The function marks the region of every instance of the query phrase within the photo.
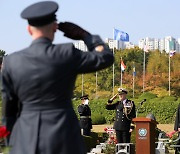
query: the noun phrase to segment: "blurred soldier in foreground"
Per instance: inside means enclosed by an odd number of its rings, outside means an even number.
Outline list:
[[[10,144],[12,146],[10,154],[84,154],[86,153],[80,132],[80,128],[78,120],[72,106],[71,100],[77,74],[82,73],[93,72],[110,66],[113,62],[113,54],[100,38],[99,36],[93,35],[75,24],[67,22],[58,24],[55,13],[58,9],[58,4],[52,1],[37,2],[23,10],[21,17],[28,20],[28,24],[27,29],[33,40],[30,46],[22,50],[7,56],[3,62],[2,77],[3,117],[3,124],[11,131]],[[61,44],[53,44],[54,35],[57,29],[61,30],[66,37],[76,40],[83,40],[87,46],[90,52],[83,52],[75,48],[73,43]]]
[[[3,56],[0,56],[0,70],[1,70],[3,58]]]
[[[178,138],[180,138],[180,104],[179,104],[177,109],[175,123],[174,127],[174,131],[178,131]],[[179,154],[180,152],[180,148],[179,146],[179,148],[176,148],[175,153],[175,154]],[[180,146],[180,139],[179,141],[178,139],[177,145],[179,145]]]
[[[135,126],[131,126],[132,118],[134,118],[136,117],[135,106],[134,102],[126,98],[127,93],[128,93],[126,89],[120,88],[118,88],[118,93],[110,99],[109,98],[108,102],[106,106],[106,109],[111,110],[116,110],[116,116],[114,124],[114,128],[116,132],[116,136],[118,144],[119,143],[130,143],[131,132],[133,131],[134,127]],[[112,104],[113,100],[117,98],[119,95],[119,101],[115,102],[117,103]]]
[[[81,97],[80,98],[82,102],[81,102],[82,104],[78,106],[78,112],[80,116],[80,124],[82,135],[90,136],[90,132],[92,128],[91,112],[91,110],[88,104],[89,104],[89,102],[88,95],[85,95]]]
[[[0,56],[0,88],[1,86],[1,71],[3,58],[4,57]]]

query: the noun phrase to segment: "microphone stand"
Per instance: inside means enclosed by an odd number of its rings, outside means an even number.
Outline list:
[[[136,118],[138,114],[138,111],[146,100],[145,98],[140,104],[137,109],[136,112]]]

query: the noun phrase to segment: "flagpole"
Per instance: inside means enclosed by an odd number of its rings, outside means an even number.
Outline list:
[[[133,99],[134,97],[134,78],[135,76],[134,71],[135,73],[134,69],[135,65],[134,67],[134,61],[133,64]]]
[[[169,53],[169,97],[170,95],[170,70],[171,72],[170,67],[170,50]]]
[[[143,92],[144,94],[145,84],[145,49],[144,52],[144,56],[143,69]]]
[[[122,89],[122,67],[121,69],[121,84],[120,85]],[[121,58],[121,62],[120,65],[122,62],[122,56]]]
[[[82,76],[82,97],[83,95],[84,91],[83,93],[84,87],[83,86],[84,78],[83,73]]]
[[[114,95],[114,62],[113,64],[113,97]],[[115,44],[114,37],[114,27],[113,30],[113,56],[114,54],[114,42]]]
[[[96,72],[96,99],[97,97],[97,70]]]

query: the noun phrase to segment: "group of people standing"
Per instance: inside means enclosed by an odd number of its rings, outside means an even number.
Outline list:
[[[131,132],[133,131],[134,127],[132,124],[132,119],[136,117],[135,105],[133,101],[126,98],[128,92],[126,89],[122,88],[118,88],[118,93],[110,99],[108,101],[106,107],[107,110],[115,110],[116,113],[114,125],[114,130],[115,128],[117,141],[119,143],[130,143]],[[78,111],[80,115],[80,125],[82,130],[82,134],[85,135],[89,136],[90,134],[90,129],[92,128],[91,117],[91,111],[88,105],[88,102],[89,100],[87,95],[81,97],[82,103],[82,104],[78,106]],[[117,102],[115,103],[111,103],[117,98],[119,98]]]
[[[132,123],[132,119],[136,117],[136,112],[135,105],[133,101],[126,98],[128,92],[127,90],[122,88],[118,88],[118,93],[108,100],[106,107],[107,110],[115,110],[116,114],[113,128],[115,129],[117,143],[130,143],[131,141],[131,132],[132,132],[134,128],[134,124]],[[90,130],[92,129],[91,116],[91,110],[89,106],[88,105],[89,100],[88,95],[86,95],[79,98],[82,100],[82,104],[78,106],[78,110],[80,117],[80,124],[82,131],[82,135],[90,136]],[[179,140],[177,142],[177,147],[175,148],[175,152],[176,154],[180,153],[180,132],[180,104],[179,104],[177,109],[173,133],[178,132],[178,136]],[[152,114],[148,114],[151,116],[147,118],[153,118],[151,119],[155,120],[155,118]],[[116,99],[119,98],[115,103],[112,102]]]

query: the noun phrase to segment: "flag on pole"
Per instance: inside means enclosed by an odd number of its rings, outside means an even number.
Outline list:
[[[133,67],[133,75],[136,76],[135,65]]]
[[[148,52],[149,48],[149,46],[148,45],[144,45],[144,51],[147,52]]]
[[[174,56],[176,52],[175,50],[171,50],[169,54],[170,58]]]
[[[117,29],[114,29],[114,40],[127,41],[128,43],[129,39],[129,35],[125,32],[121,31]]]
[[[123,72],[126,68],[126,65],[124,63],[122,59],[121,62],[121,69]]]

